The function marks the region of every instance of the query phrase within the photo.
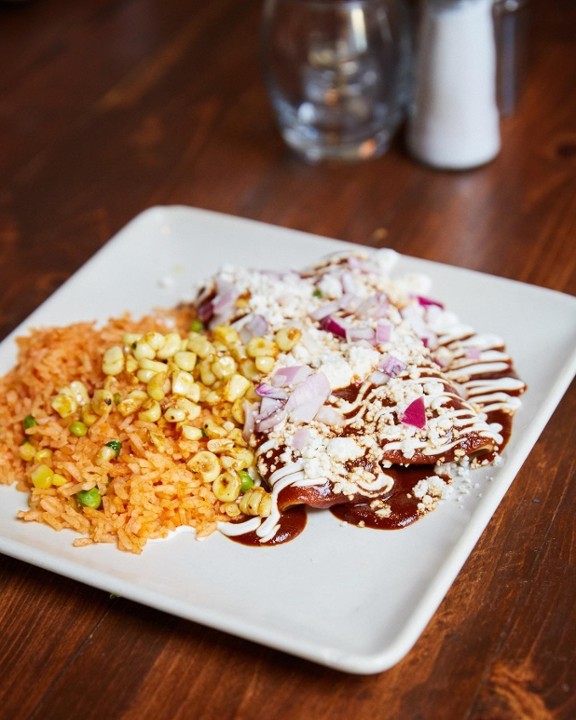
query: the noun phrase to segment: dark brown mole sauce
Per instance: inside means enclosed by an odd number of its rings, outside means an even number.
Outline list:
[[[413,490],[419,481],[434,475],[434,466],[420,465],[419,466],[401,467],[387,469],[386,473],[394,478],[394,485],[391,491],[380,498],[368,498],[361,496],[347,503],[335,505],[330,508],[330,512],[339,519],[353,525],[385,530],[399,529],[407,526],[418,520],[422,515],[418,510],[418,506],[421,501],[414,495]],[[379,515],[370,504],[379,499],[383,500],[390,510],[388,516]]]
[[[293,539],[302,533],[306,525],[307,518],[305,505],[296,505],[280,513],[279,529],[270,540],[263,542],[256,532],[251,532],[236,536],[230,537],[230,539],[238,543],[250,546],[276,546],[287,542]]]

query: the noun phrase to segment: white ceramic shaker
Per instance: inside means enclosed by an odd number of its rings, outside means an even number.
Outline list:
[[[492,8],[494,0],[424,0],[417,36],[413,99],[408,125],[408,147],[414,157],[427,165],[447,170],[462,170],[482,165],[490,161],[498,154],[500,147],[499,114],[496,96],[496,49]]]

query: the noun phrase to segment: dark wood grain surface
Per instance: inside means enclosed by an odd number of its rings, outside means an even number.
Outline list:
[[[411,254],[576,294],[576,6],[572,0],[532,0],[527,84],[516,113],[502,122],[503,150],[487,167],[463,173],[440,173],[415,164],[404,151],[401,133],[385,156],[360,165],[308,167],[291,155],[279,138],[265,92],[259,57],[260,2],[256,0],[36,0],[0,4],[0,337],[4,337],[133,216],[154,204],[187,204]],[[5,556],[0,557],[0,717],[64,720],[68,718],[215,718],[450,720],[570,719],[576,717],[575,498],[576,393],[570,388],[436,615],[408,656],[385,674],[365,677],[348,676],[118,598]]]

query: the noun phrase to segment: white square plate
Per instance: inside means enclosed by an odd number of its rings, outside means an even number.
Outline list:
[[[440,508],[419,522],[403,530],[388,532],[345,526],[328,512],[310,512],[305,532],[287,545],[265,548],[244,547],[217,534],[199,543],[188,533],[176,534],[166,541],[150,542],[140,556],[124,553],[109,545],[72,548],[73,533],[15,520],[16,512],[25,507],[26,497],[10,486],[0,486],[0,552],[164,611],[351,673],[377,673],[396,663],[412,647],[449,588],[569,384],[576,369],[576,299],[561,293],[413,258],[401,256],[397,272],[425,272],[433,278],[433,294],[478,330],[495,332],[503,337],[528,388],[502,466],[473,474],[478,487],[444,501]],[[107,244],[0,346],[0,373],[7,371],[15,361],[15,336],[34,326],[104,318],[129,310],[138,315],[158,306],[167,307],[190,297],[192,284],[214,273],[222,263],[275,268],[302,267],[330,252],[356,246],[242,219],[184,207],[156,207],[141,214]]]

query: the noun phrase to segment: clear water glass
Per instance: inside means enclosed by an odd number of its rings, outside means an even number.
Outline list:
[[[263,59],[268,89],[282,135],[287,144],[308,162],[328,160],[354,161],[379,156],[386,150],[403,117],[406,100],[411,49],[409,18],[403,0],[266,0],[263,21]]]

